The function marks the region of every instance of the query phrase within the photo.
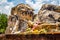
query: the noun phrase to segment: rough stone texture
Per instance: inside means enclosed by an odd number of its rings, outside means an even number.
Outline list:
[[[18,19],[17,16],[13,16],[15,15],[11,16],[10,16],[9,20],[10,19],[8,22],[8,26],[5,32],[7,34],[14,33],[12,32],[23,31],[21,32],[25,31],[28,26],[27,21],[22,19]]]
[[[58,25],[58,29],[60,26],[59,27],[60,23],[60,6],[49,4],[46,4],[42,5],[42,6],[38,13],[38,16],[37,16],[41,23],[48,23],[52,24],[53,23]],[[50,30],[51,30],[51,29],[50,28]]]
[[[60,12],[60,6],[49,4],[46,4],[42,5],[42,6],[40,10],[48,10],[58,12]]]
[[[60,9],[60,6],[57,6],[48,4],[44,4],[38,13],[39,14],[34,15],[33,10],[29,5],[25,4],[20,4],[12,8],[11,15],[9,17],[8,22],[8,26],[5,33],[9,33],[7,34],[12,33],[13,34],[15,32],[19,31],[19,32],[24,30],[25,31],[28,26],[28,23],[26,23],[30,20],[31,22],[33,19],[34,24],[37,20],[39,23],[39,25],[40,25],[40,21],[43,25],[43,23],[57,23],[57,25],[59,24],[60,26],[60,11],[58,12],[57,10],[60,10],[59,7]],[[47,26],[48,26],[48,25],[47,24]],[[55,27],[56,27],[56,26],[55,25]],[[58,27],[59,26],[57,26],[57,27]],[[40,27],[40,26],[39,26],[39,27]]]
[[[52,11],[47,10],[43,10],[42,12],[41,10],[38,16],[41,22],[53,23],[60,22],[60,13]]]
[[[11,13],[11,14],[8,19],[8,26],[5,33],[8,34],[13,33],[19,31],[25,31],[28,25],[27,22],[27,20],[34,20],[32,19],[34,14],[33,12],[34,10],[27,4],[20,4],[12,8]]]
[[[38,16],[41,22],[45,22],[52,23],[60,22],[60,6],[49,4],[46,4],[42,5],[42,6],[38,13]]]
[[[11,13],[11,15],[19,15],[17,16],[24,18],[22,19],[32,20],[32,19],[34,12],[33,13],[34,9],[27,4],[20,4],[18,5],[17,6],[12,8]]]

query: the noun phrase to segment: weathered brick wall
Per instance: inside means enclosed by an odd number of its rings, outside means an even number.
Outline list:
[[[7,35],[3,34],[5,35],[1,34],[0,35],[0,40],[60,40],[60,33],[59,35],[55,34],[56,35],[49,34],[45,34],[35,35],[31,34],[33,35],[19,35],[13,34]]]
[[[0,34],[0,40],[5,40],[5,34]]]

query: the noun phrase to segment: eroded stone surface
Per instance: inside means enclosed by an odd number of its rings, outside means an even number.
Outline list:
[[[60,6],[49,4],[46,4],[42,5],[42,6],[40,10],[48,10],[58,12],[60,12]]]
[[[40,31],[39,27],[40,28],[44,29],[43,28],[45,25],[48,30],[48,27],[51,31],[53,29],[51,29],[53,27],[52,24],[56,24],[54,25],[55,29],[58,29],[60,27],[57,25],[60,25],[60,8],[59,10],[60,6],[57,6],[48,4],[44,4],[40,10],[39,10],[38,14],[35,14],[34,16],[33,10],[29,5],[25,4],[20,4],[18,5],[17,6],[12,8],[11,14],[8,19],[8,26],[5,33],[7,34],[11,33],[9,34],[17,34],[21,32],[25,32],[26,30],[26,28],[30,27],[32,28],[31,29],[35,27],[38,28],[37,30],[39,29]],[[37,27],[36,25],[37,23]],[[46,25],[47,23],[47,27]],[[33,21],[32,22],[32,20],[33,20]],[[29,21],[30,21],[30,22],[29,23]],[[44,23],[45,23],[45,24],[44,25]],[[35,24],[35,25],[34,26],[34,24]],[[50,24],[50,25],[49,26],[49,24]],[[42,25],[42,26],[41,27],[41,25]],[[33,27],[31,27],[31,26],[32,26]],[[42,30],[42,31],[43,31],[44,30]],[[50,28],[50,27],[51,27],[51,28]]]
[[[44,10],[40,12],[38,16],[39,16],[40,21],[43,22],[53,23],[60,22],[60,18],[59,20],[60,16],[60,13],[52,11],[46,10]]]
[[[34,13],[33,12],[34,10],[27,4],[20,4],[12,8],[11,13],[11,14],[8,19],[8,26],[5,33],[8,34],[12,33],[12,34],[18,31],[20,32],[21,31],[22,32],[26,30],[27,26],[28,26],[27,21],[30,20],[32,21],[33,19],[32,20]]]

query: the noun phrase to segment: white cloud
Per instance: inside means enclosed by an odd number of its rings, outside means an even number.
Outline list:
[[[9,12],[7,12],[9,16],[10,13],[11,15],[11,8],[15,6],[14,5],[11,1],[8,6],[7,4],[4,8],[4,9]]]
[[[1,13],[1,9],[0,11]]]
[[[11,1],[8,6],[7,4],[4,8],[7,10],[8,10],[14,6],[14,5]]]
[[[29,4],[34,10],[35,8],[35,13],[37,13],[40,9],[42,5],[48,3],[49,4],[60,5],[60,0],[34,0],[35,2],[35,3],[31,0],[25,0],[26,4]],[[11,8],[15,6],[13,3],[14,2],[7,2],[7,0],[0,0],[0,12],[6,13],[10,14]],[[17,0],[13,1],[16,2],[16,1]]]
[[[59,4],[60,3],[60,0],[34,0],[35,2],[34,4],[32,0],[26,0],[26,3],[29,4],[33,8],[35,9],[35,13],[37,13],[40,9],[42,7],[43,4],[49,3],[48,4],[60,5],[60,4]],[[59,2],[59,3],[58,2]]]
[[[60,0],[55,0],[51,2],[51,4],[58,5],[59,5],[58,1]]]
[[[30,5],[34,10],[35,8],[35,13],[37,13],[40,9],[43,3],[40,3],[43,1],[39,0],[35,0],[35,3],[34,3],[30,0],[26,0],[26,3]]]
[[[8,15],[11,14],[11,8],[14,7],[14,5],[13,2],[7,2],[7,0],[0,1],[1,3],[0,3],[1,6],[0,6],[0,11],[1,13],[4,13]],[[1,4],[2,3],[2,4]]]
[[[1,4],[5,2],[7,2],[7,0],[0,0],[0,4]]]
[[[0,0],[0,2],[7,2],[7,0]]]
[[[7,10],[9,9],[9,6],[7,6],[3,7]]]

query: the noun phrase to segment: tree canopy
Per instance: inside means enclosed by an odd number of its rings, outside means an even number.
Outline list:
[[[7,25],[7,15],[2,13],[2,15],[0,12],[0,33],[4,33],[6,29]]]

